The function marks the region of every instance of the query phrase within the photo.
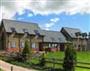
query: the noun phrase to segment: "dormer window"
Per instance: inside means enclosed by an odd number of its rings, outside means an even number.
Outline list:
[[[28,29],[23,29],[24,34],[25,33],[28,33]]]
[[[11,31],[13,32],[17,32],[16,31],[14,27],[11,27]]]
[[[23,29],[24,35],[24,37],[27,37],[28,33],[28,29]]]
[[[38,30],[34,30],[34,31],[36,35],[36,36],[40,36],[40,32],[39,34]]]
[[[39,30],[34,30],[34,31],[36,35],[40,35],[41,34],[37,31]]]

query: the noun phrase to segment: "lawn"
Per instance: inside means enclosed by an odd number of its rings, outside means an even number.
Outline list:
[[[77,61],[79,62],[90,63],[90,52],[89,51],[87,52],[77,52]],[[64,58],[64,52],[50,52],[52,53],[48,53],[44,56],[47,58],[51,58],[62,59]],[[80,68],[76,67],[76,71],[90,71],[90,69],[83,68]],[[89,67],[90,68],[90,64],[81,64],[79,63],[76,65],[80,66]],[[60,65],[56,65],[56,67],[60,67]],[[49,65],[50,67],[50,64],[48,64]],[[52,66],[53,65],[51,65],[51,66]]]
[[[79,62],[83,62],[90,63],[90,52],[89,51],[87,52],[77,52],[77,61]],[[63,59],[64,57],[64,52],[52,52],[48,53],[44,56],[47,58],[52,58]]]

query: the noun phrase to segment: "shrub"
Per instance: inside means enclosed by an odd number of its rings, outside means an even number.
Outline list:
[[[11,53],[6,56],[6,60],[5,61],[11,62],[12,61],[16,61],[23,62],[24,59],[23,58],[21,53],[17,52],[15,53],[13,52]]]
[[[76,59],[76,52],[73,46],[70,44],[71,45],[67,45],[67,47],[65,51],[65,56],[63,65],[64,71],[75,71]]]
[[[29,60],[31,53],[28,43],[27,39],[25,42],[25,46],[22,52],[22,57],[23,55],[24,61],[25,61]]]
[[[44,52],[41,56],[40,62],[40,66],[45,66],[45,62],[46,64],[44,54]]]

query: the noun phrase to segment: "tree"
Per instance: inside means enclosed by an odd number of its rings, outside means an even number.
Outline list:
[[[64,71],[75,71],[76,59],[76,51],[73,47],[73,45],[69,44],[71,45],[67,45],[67,47],[65,51],[65,55],[63,65]]]
[[[25,46],[22,52],[22,57],[23,55],[24,61],[25,61],[29,60],[31,53],[31,51],[28,44],[28,43],[27,39],[25,42]]]

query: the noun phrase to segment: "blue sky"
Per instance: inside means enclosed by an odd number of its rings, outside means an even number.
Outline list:
[[[4,18],[7,19],[11,19],[23,21],[37,23],[42,29],[49,30],[58,31],[63,27],[79,28],[82,32],[90,32],[90,1],[88,0],[22,0],[24,1],[20,0],[11,0],[13,1],[7,0],[1,0],[0,3],[0,20]]]
[[[80,13],[73,15],[68,15],[64,13],[58,14],[59,15],[53,14],[43,16],[41,15],[32,16],[28,16],[28,14],[33,14],[33,13],[27,10],[26,10],[24,14],[22,15],[18,15],[17,13],[14,17],[15,19],[21,21],[32,22],[36,23],[43,29],[50,30],[59,31],[62,27],[66,27],[77,28],[81,29],[82,32],[89,32],[90,30],[90,14],[78,14]],[[46,26],[47,22],[48,24],[51,23],[50,21],[51,19],[55,19],[56,18],[60,19],[59,20],[55,22],[54,23],[54,24],[48,27]],[[53,23],[53,20],[52,22]]]

